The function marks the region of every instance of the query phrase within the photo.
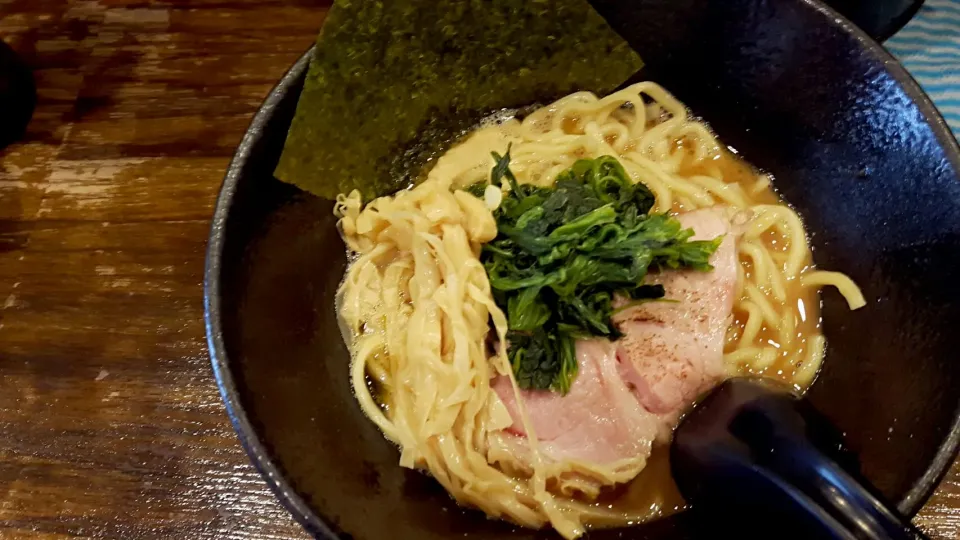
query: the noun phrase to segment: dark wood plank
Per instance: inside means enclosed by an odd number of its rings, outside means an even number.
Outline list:
[[[40,102],[26,141],[0,155],[0,423],[5,442],[0,447],[0,538],[257,538],[306,538],[302,530],[281,508],[245,456],[226,417],[210,372],[202,320],[201,278],[209,218],[225,167],[251,116],[272,85],[311,42],[326,10],[320,1],[175,2],[0,0],[0,35],[36,67]]]
[[[312,41],[326,11],[322,0],[77,0],[0,0],[0,37],[12,45],[36,68],[40,102],[25,142],[0,153],[0,419],[0,538],[51,540],[73,538],[295,539],[307,537],[275,500],[245,456],[226,417],[210,373],[202,320],[201,280],[208,222],[223,172],[251,116],[271,86]],[[916,521],[936,539],[960,537],[960,469],[955,468]]]

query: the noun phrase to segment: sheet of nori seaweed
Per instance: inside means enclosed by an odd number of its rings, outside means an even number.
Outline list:
[[[492,111],[548,101],[579,89],[608,94],[642,66],[639,57],[585,0],[337,0],[330,10],[319,35],[298,108],[276,172],[278,178],[327,199],[358,188],[366,200],[404,188],[426,170],[425,166],[460,134]]]

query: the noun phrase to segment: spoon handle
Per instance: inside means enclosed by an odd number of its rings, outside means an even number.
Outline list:
[[[928,538],[819,448],[815,441],[823,419],[813,417],[813,411],[797,397],[770,384],[747,380],[731,380],[722,385],[699,404],[684,420],[676,432],[671,454],[674,476],[683,495],[711,522],[726,521],[740,532],[748,526],[775,537],[890,540],[916,540]]]

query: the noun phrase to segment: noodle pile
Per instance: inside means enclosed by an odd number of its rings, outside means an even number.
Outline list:
[[[483,201],[459,189],[487,179],[493,163],[490,153],[511,149],[511,168],[521,183],[548,185],[579,158],[616,157],[635,182],[643,181],[657,197],[655,211],[686,211],[718,205],[728,207],[738,230],[739,279],[724,359],[731,373],[770,374],[806,389],[822,362],[825,342],[818,330],[815,289],[828,285],[836,287],[854,310],[866,303],[855,284],[843,274],[813,270],[803,225],[796,213],[773,196],[768,175],[730,173],[729,158],[704,123],[690,118],[684,106],[655,83],[642,82],[600,99],[588,92],[574,93],[519,120],[503,117],[482,127],[439,159],[423,184],[363,206],[358,193],[339,197],[336,209],[343,237],[356,258],[345,276],[338,309],[347,328],[352,354],[351,379],[362,409],[401,450],[400,465],[426,469],[460,502],[531,528],[549,523],[568,539],[581,535],[590,519],[611,511],[569,497],[573,481],[573,491],[595,495],[588,485],[610,485],[631,479],[645,462],[604,466],[551,462],[538,452],[536,434],[521,407],[521,418],[529,437],[528,468],[499,467],[498,434],[513,422],[489,383],[496,374],[510,376],[518,403],[523,403],[505,354],[506,317],[494,303],[479,255],[481,245],[497,236],[492,212],[503,193],[489,186]],[[498,335],[497,350],[492,353],[486,342],[491,319]]]

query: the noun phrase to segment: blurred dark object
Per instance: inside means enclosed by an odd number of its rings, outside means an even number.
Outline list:
[[[739,378],[728,380],[701,401],[678,427],[671,450],[672,471],[678,486],[705,526],[726,526],[739,537],[766,538],[775,530],[778,538],[798,538],[896,540],[914,540],[926,538],[892,507],[878,498],[873,489],[861,483],[855,461],[843,449],[840,433],[806,402],[780,383],[764,380]]]
[[[890,37],[906,24],[917,12],[923,4],[923,0],[824,0],[829,5],[856,24],[868,34],[878,41],[883,41]]]
[[[35,108],[36,102],[36,91],[32,72],[9,46],[0,40],[0,149],[19,139],[23,135]]]

